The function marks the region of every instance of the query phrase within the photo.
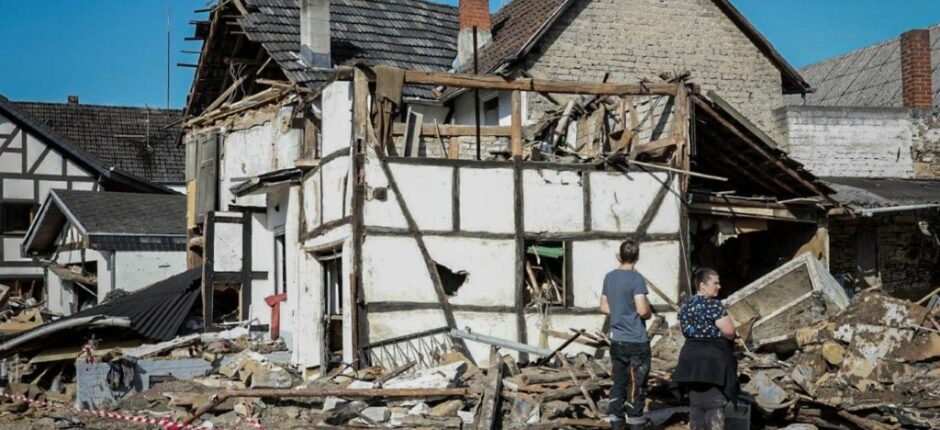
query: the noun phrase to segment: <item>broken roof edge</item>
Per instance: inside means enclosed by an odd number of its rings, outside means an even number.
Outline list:
[[[44,227],[51,210],[57,211],[59,215],[64,216],[67,221],[72,223],[83,235],[87,233],[85,228],[81,223],[68,209],[53,189],[48,193],[37,214],[27,231],[23,241],[20,247],[22,256],[32,258],[31,250],[40,251],[34,247],[37,232]],[[59,234],[55,234],[51,241],[47,241],[39,245],[45,249],[49,242],[54,242]],[[56,229],[61,229],[64,224],[63,222],[60,226],[57,222]]]
[[[748,120],[746,116],[720,97],[713,91],[709,91],[706,96],[696,91],[691,94],[691,99],[696,103],[702,103],[720,115],[725,115],[731,124],[739,126],[742,130],[737,131],[753,135],[752,143],[757,146],[758,152],[766,158],[777,161],[783,164],[780,168],[785,168],[793,172],[800,180],[808,185],[807,190],[826,199],[830,204],[841,205],[837,200],[830,196],[837,192],[815,175],[804,169],[802,164],[788,157],[787,153],[779,148],[778,144],[758,127]]]

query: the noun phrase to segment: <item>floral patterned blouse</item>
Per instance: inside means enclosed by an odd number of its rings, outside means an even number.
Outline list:
[[[728,314],[723,304],[718,299],[706,297],[696,294],[682,304],[679,311],[678,318],[680,322],[683,334],[687,338],[720,338],[722,335],[715,322]]]

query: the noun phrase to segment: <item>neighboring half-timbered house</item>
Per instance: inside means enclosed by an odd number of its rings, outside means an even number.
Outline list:
[[[12,286],[15,292],[38,299],[43,297],[44,269],[22,253],[21,244],[40,204],[52,190],[118,191],[167,194],[173,193],[174,175],[182,177],[182,155],[166,150],[176,144],[178,128],[166,127],[179,119],[180,112],[147,109],[80,105],[75,98],[70,104],[12,102],[0,96],[0,228],[0,283]],[[161,172],[162,178],[152,177],[151,172]]]

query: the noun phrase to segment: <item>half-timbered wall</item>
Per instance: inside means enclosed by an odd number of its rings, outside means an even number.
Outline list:
[[[95,178],[55,149],[7,118],[0,116],[0,200],[1,204],[30,204],[37,208],[51,189],[94,190],[98,188]],[[20,250],[25,232],[0,232],[0,280],[8,280],[29,278],[38,279],[42,277],[42,270],[29,259],[21,256]]]

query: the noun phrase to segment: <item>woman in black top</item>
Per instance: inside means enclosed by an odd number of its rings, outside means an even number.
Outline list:
[[[724,428],[724,407],[728,401],[737,398],[737,363],[733,353],[733,342],[736,337],[735,327],[724,306],[717,298],[721,288],[718,273],[710,268],[699,268],[692,274],[697,293],[681,305],[678,318],[686,342],[680,352],[675,378],[683,391],[688,392],[690,400],[690,430],[716,430]]]

